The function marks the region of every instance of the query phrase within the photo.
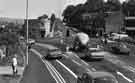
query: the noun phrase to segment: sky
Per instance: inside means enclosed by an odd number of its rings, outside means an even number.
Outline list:
[[[28,0],[29,2],[29,18],[38,18],[36,17],[40,16],[44,14],[47,14],[49,16],[53,13],[55,13],[57,17],[60,17],[63,10],[67,5],[71,4],[75,5],[79,3],[85,3],[86,0]],[[26,13],[26,0],[0,0],[0,17],[4,17],[19,18],[25,18],[26,15],[25,11]]]

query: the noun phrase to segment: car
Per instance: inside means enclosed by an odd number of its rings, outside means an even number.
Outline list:
[[[63,54],[61,50],[59,49],[54,49],[52,50],[48,50],[48,54],[47,52],[46,56],[43,57],[43,59],[50,60],[62,59],[63,58]]]
[[[125,37],[127,38],[122,38],[118,41],[122,42],[127,43],[131,45],[135,45],[135,40],[131,37]]]
[[[123,43],[121,43],[117,46],[111,47],[114,52],[116,53],[120,53],[129,54],[130,53],[130,49]]]
[[[122,42],[112,41],[114,42],[110,42],[105,45],[106,50],[112,52],[113,53],[117,53],[130,54],[130,48],[126,47],[128,46]]]
[[[36,41],[33,39],[28,39],[28,43],[31,44],[35,44]]]
[[[112,33],[109,38],[113,40],[116,40],[124,38],[129,37],[127,34],[121,33]]]
[[[86,72],[79,76],[78,75],[77,83],[118,83],[117,78],[116,80],[115,75],[114,77],[111,73],[99,71],[93,72],[88,71],[90,72]]]

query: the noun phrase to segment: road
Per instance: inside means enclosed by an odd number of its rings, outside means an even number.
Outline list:
[[[134,77],[135,79],[135,70],[134,72],[135,67],[132,66],[128,63],[131,63],[130,59],[124,60],[126,59],[122,59],[126,56],[122,55],[120,55],[120,56],[112,54],[107,52],[105,53],[101,52],[100,54],[101,54],[105,55],[105,59],[103,61],[99,62],[87,62],[88,64],[93,66],[96,70],[100,70],[107,71],[111,73],[119,80],[122,80],[118,82],[121,83],[134,83],[135,81]],[[130,61],[127,61],[128,60]]]
[[[26,68],[24,72],[23,77],[20,82],[21,83],[76,83],[77,76],[70,70],[60,62],[58,61],[49,61],[42,59],[42,56],[46,56],[46,54],[48,50],[46,49],[39,51],[37,51],[41,49],[39,48],[34,48],[30,50],[29,55],[29,64]],[[42,53],[43,52],[45,53]]]
[[[29,63],[25,69],[24,72],[22,79],[21,78],[20,83],[45,83],[43,82],[50,83],[57,83],[55,81],[49,72],[49,69],[47,67],[38,56],[34,53],[30,51],[29,54]]]
[[[105,59],[103,61],[97,62],[92,62],[80,60],[77,58],[80,58],[76,56],[78,55],[73,54],[75,55],[71,55],[69,54],[68,56],[64,56],[69,58],[65,59],[64,59],[57,61],[58,60],[54,61],[51,61],[50,63],[55,66],[57,70],[61,71],[63,68],[62,69],[58,66],[60,66],[60,63],[64,64],[64,65],[77,75],[79,76],[82,73],[89,70],[96,71],[105,71],[109,72],[115,76],[119,82],[120,83],[133,83],[135,82],[134,77],[135,79],[135,74],[132,69],[131,71],[127,62],[121,58],[116,56],[116,55],[111,54],[107,52],[102,52],[99,54],[101,54],[105,55]],[[53,47],[43,44],[40,44],[36,46],[36,49],[40,52],[42,53],[40,54],[44,54],[44,49],[49,47],[49,48],[53,49]]]
[[[77,77],[81,75],[83,73],[89,71],[105,71],[110,73],[114,75],[118,81],[120,83],[134,83],[135,81],[135,73],[134,66],[135,62],[133,56],[132,57],[131,55],[129,59],[127,59],[128,57],[127,56],[111,54],[112,53],[102,51],[98,53],[99,52],[95,52],[95,54],[101,54],[105,56],[105,58],[103,61],[97,62],[86,61],[82,60],[75,54],[70,54],[63,55],[64,57],[63,59],[57,60],[50,60],[48,61],[42,58],[47,55],[48,49],[53,49],[57,48],[51,45],[47,44],[35,43],[37,44],[33,46],[29,53],[29,64],[26,68],[24,74],[24,75],[20,83],[45,83],[43,82],[52,83],[76,83]],[[129,61],[127,60],[131,60]]]

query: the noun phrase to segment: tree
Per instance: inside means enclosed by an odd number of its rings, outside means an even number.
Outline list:
[[[135,12],[133,12],[135,9],[135,1],[134,0],[130,0],[127,2],[123,2],[122,7],[122,11],[125,16],[134,16],[135,14]]]
[[[69,17],[70,19],[71,13],[75,10],[75,6],[71,5],[70,5],[68,6],[67,6],[65,10],[64,10],[62,15],[64,18],[63,17],[63,22],[64,22],[68,23],[69,21]]]
[[[0,34],[0,42],[1,44],[12,45],[16,45],[14,44],[18,43],[18,37],[16,33],[12,32],[4,32]],[[6,42],[6,43],[3,42],[7,41]]]
[[[119,0],[108,0],[105,4],[104,6],[106,11],[119,11],[121,7],[121,4]]]
[[[48,18],[48,15],[44,14],[43,15],[38,17],[38,20],[42,20],[43,19]]]
[[[2,32],[4,33],[0,33],[0,45],[5,45],[7,49],[6,52],[7,50],[6,54],[7,53],[6,55],[8,56],[10,54],[11,55],[17,52],[19,41],[18,42],[19,37],[18,39],[19,36],[15,33],[11,32]]]
[[[85,4],[86,8],[90,11],[101,9],[103,8],[104,2],[103,0],[87,0],[87,2]]]

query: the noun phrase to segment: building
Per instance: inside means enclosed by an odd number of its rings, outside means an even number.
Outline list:
[[[39,38],[40,36],[40,32],[41,28],[40,27],[42,26],[40,21],[37,19],[30,19],[29,18],[28,23],[29,37],[32,38]],[[26,34],[27,29],[26,25],[27,27],[26,23],[26,19],[25,22],[23,26],[23,31],[25,36]]]

